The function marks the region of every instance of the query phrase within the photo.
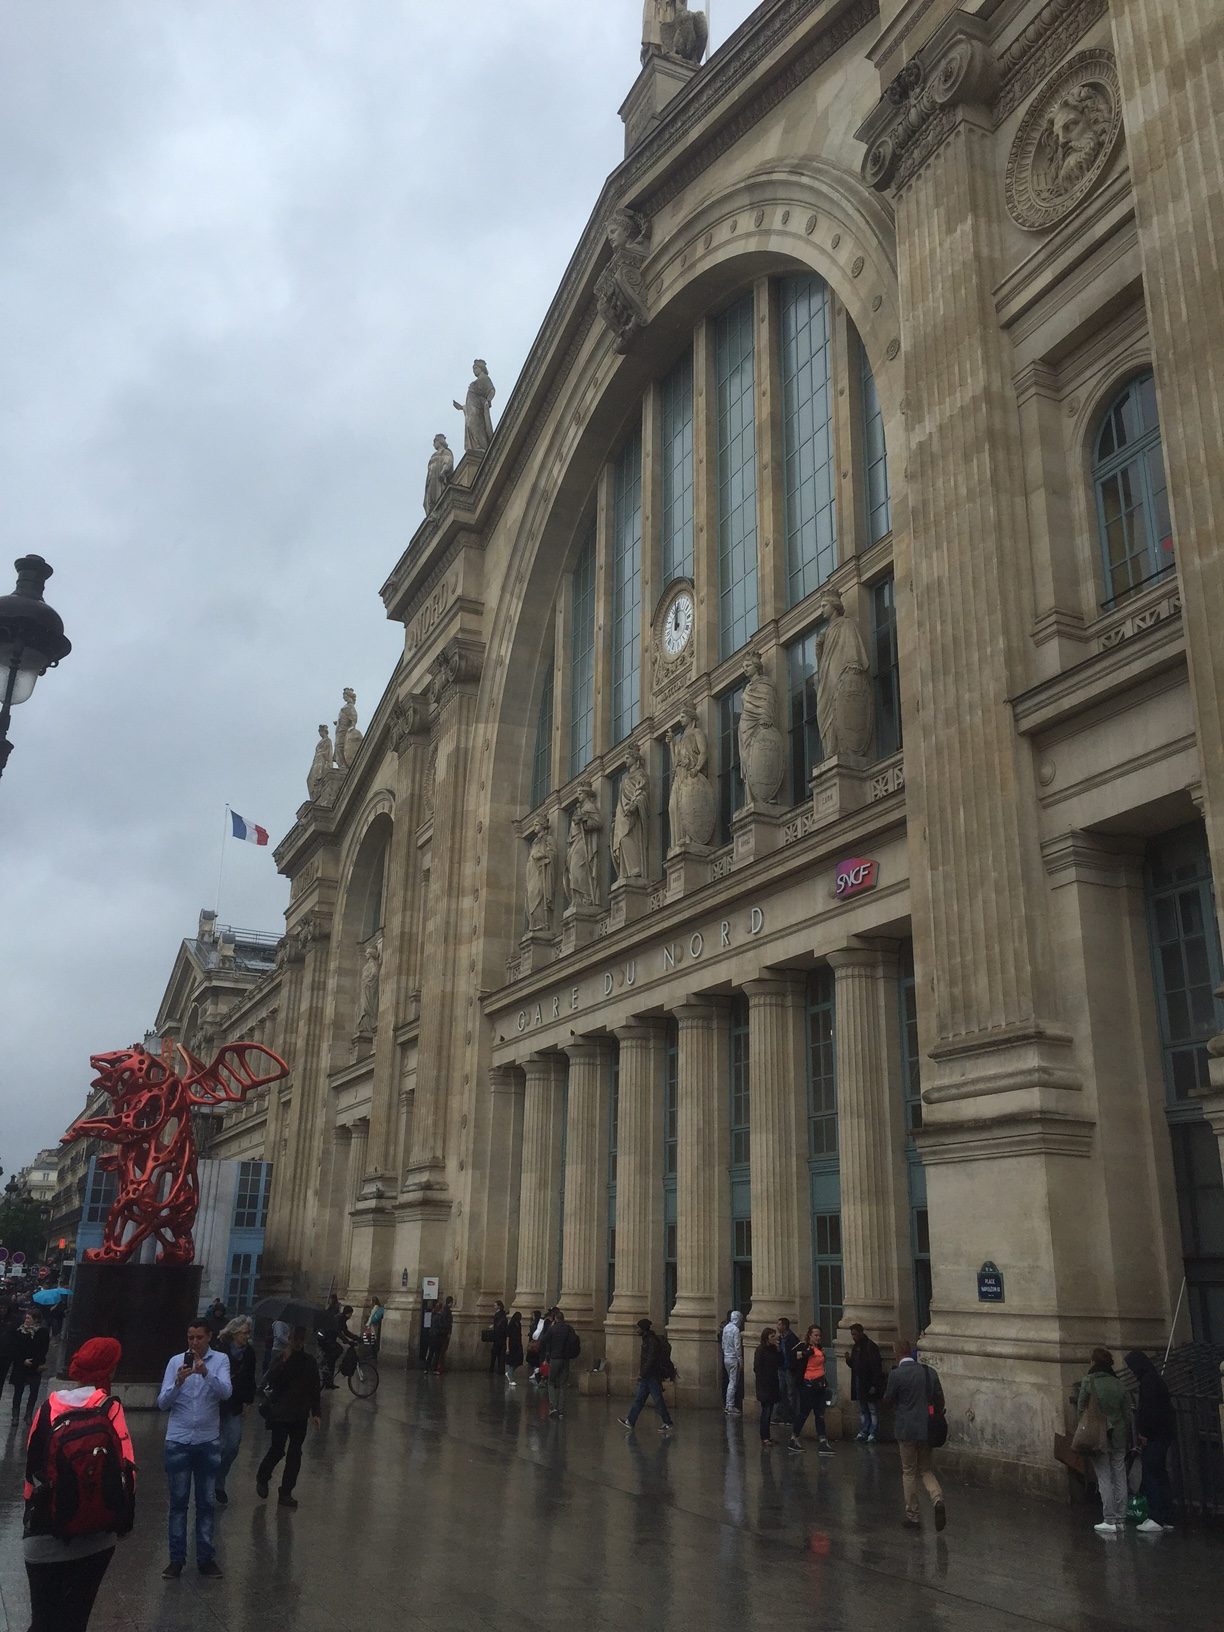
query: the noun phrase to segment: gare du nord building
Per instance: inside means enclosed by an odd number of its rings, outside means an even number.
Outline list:
[[[860,1320],[883,1346],[914,1332],[945,1379],[954,1447],[1002,1477],[1050,1484],[1067,1395],[1092,1345],[1164,1347],[1179,1300],[1178,1337],[1224,1337],[1223,1082],[1210,1048],[1224,1028],[1215,878],[1224,877],[1223,408],[1221,13],[1213,0],[767,0],[703,66],[651,46],[624,108],[627,155],[601,193],[486,452],[465,457],[381,589],[406,646],[351,768],[330,775],[276,852],[292,893],[278,966],[224,1021],[284,1049],[292,1081],[226,1127],[213,1153],[264,1154],[275,1163],[263,1288],[387,1297],[386,1346],[414,1353],[425,1275],[456,1296],[455,1354],[474,1362],[495,1298],[527,1311],[559,1300],[618,1391],[632,1385],[639,1316],[667,1328],[686,1398],[717,1400],[715,1331],[731,1305],[755,1328],[781,1314],[839,1336]],[[376,1024],[360,991],[370,945],[381,947]]]

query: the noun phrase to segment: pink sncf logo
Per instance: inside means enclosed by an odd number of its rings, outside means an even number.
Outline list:
[[[835,896],[841,900],[874,888],[877,883],[878,861],[866,858],[849,858],[838,863],[836,869]]]

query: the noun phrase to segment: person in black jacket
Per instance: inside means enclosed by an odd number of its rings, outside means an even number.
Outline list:
[[[549,1417],[561,1417],[564,1392],[567,1384],[570,1362],[578,1358],[581,1348],[580,1339],[559,1308],[554,1307],[550,1312],[551,1321],[540,1342],[540,1359],[548,1363],[547,1389],[550,1405]]]
[[[285,1464],[278,1495],[278,1505],[293,1509],[299,1505],[293,1495],[301,1464],[301,1452],[310,1420],[318,1427],[321,1420],[321,1385],[318,1367],[313,1357],[304,1352],[305,1328],[295,1327],[289,1346],[280,1359],[274,1361],[264,1381],[267,1396],[266,1415],[272,1435],[271,1445],[260,1464],[256,1476],[256,1490],[260,1498],[268,1498],[271,1474],[284,1457]]]
[[[755,1351],[753,1364],[756,1398],[761,1408],[760,1429],[762,1449],[772,1449],[772,1439],[770,1427],[773,1411],[781,1399],[780,1371],[783,1357],[778,1345],[778,1333],[775,1326],[763,1328],[759,1345]]]
[[[860,1407],[860,1427],[856,1439],[860,1442],[875,1443],[879,1425],[879,1403],[884,1384],[882,1357],[878,1345],[868,1338],[861,1324],[855,1322],[850,1328],[853,1346],[844,1354],[851,1378],[851,1397]]]
[[[617,1419],[628,1431],[633,1431],[637,1420],[648,1398],[652,1399],[661,1420],[658,1431],[669,1435],[675,1428],[662,1391],[662,1382],[675,1376],[668,1341],[653,1332],[651,1319],[643,1318],[637,1321],[637,1328],[641,1336],[638,1389],[628,1415]]]
[[[492,1333],[490,1371],[495,1373],[504,1367],[507,1341],[508,1321],[505,1306],[501,1300],[497,1300],[491,1321]]]
[[[0,1395],[2,1395],[5,1381],[12,1367],[15,1356],[15,1340],[17,1331],[21,1323],[21,1314],[15,1299],[0,1300]]]
[[[253,1327],[249,1317],[239,1317],[225,1325],[214,1347],[229,1359],[232,1388],[231,1397],[220,1405],[220,1420],[222,1453],[217,1473],[214,1500],[223,1505],[227,1504],[226,1478],[238,1453],[241,1440],[245,1407],[253,1403],[256,1390],[256,1359],[251,1340]]]
[[[26,1421],[32,1420],[49,1348],[49,1333],[32,1310],[26,1313],[22,1326],[11,1336],[12,1356],[10,1362],[13,1389],[12,1420],[18,1422],[23,1392],[27,1398]]]
[[[524,1350],[522,1331],[522,1314],[516,1310],[510,1315],[507,1325],[505,1368],[506,1381],[511,1386],[518,1386],[514,1374],[518,1367],[523,1364]]]
[[[1150,1358],[1144,1352],[1135,1350],[1125,1354],[1125,1364],[1138,1384],[1138,1398],[1133,1424],[1140,1449],[1142,1468],[1141,1495],[1147,1499],[1148,1517],[1138,1527],[1139,1531],[1153,1534],[1173,1528],[1173,1500],[1168,1474],[1168,1457],[1175,1435],[1175,1413],[1168,1388]]]

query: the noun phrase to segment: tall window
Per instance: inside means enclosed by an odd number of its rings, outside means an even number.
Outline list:
[[[886,758],[902,746],[902,729],[899,688],[899,672],[894,579],[891,573],[871,589],[871,638],[875,701],[875,736],[877,757]]]
[[[905,943],[899,968],[902,1080],[906,1138],[905,1142],[916,1331],[921,1332],[929,1325],[932,1293],[931,1257],[925,1168],[912,1136],[922,1125],[922,1110],[916,991],[912,943]]]
[[[789,278],[780,284],[781,336],[781,372],[783,395],[783,443],[789,603],[797,604],[826,579],[836,566],[836,532],[834,467],[832,437],[830,318],[828,288],[819,278]]]
[[[260,1161],[245,1161],[240,1164],[235,1200],[233,1227],[237,1229],[258,1229],[266,1227],[268,1213],[271,1170],[271,1164]]]
[[[570,682],[571,715],[569,773],[571,777],[579,774],[592,759],[594,751],[595,581],[595,535],[593,526],[576,558],[572,580]]]
[[[874,377],[865,348],[859,341],[862,418],[863,482],[868,542],[874,543],[891,532],[891,507],[884,421]]]
[[[660,862],[665,861],[671,847],[671,835],[669,805],[672,786],[672,759],[670,741],[664,738],[659,745],[661,767],[659,801],[660,839]]]
[[[724,844],[730,842],[732,816],[743,802],[745,791],[739,759],[738,724],[742,710],[743,690],[742,686],[718,699],[719,741],[718,782],[718,842]]]
[[[379,849],[373,861],[367,881],[361,916],[360,941],[364,942],[377,934],[383,925],[387,847],[385,842]]]
[[[666,1031],[664,1092],[663,1165],[663,1206],[664,1236],[663,1251],[664,1315],[669,1315],[676,1299],[678,1287],[677,1257],[678,1089],[678,1026],[674,1020],[668,1020]]]
[[[808,1125],[808,1161],[812,1253],[812,1282],[814,1317],[829,1340],[841,1318],[844,1296],[841,1236],[836,1074],[835,993],[833,970],[822,966],[809,976],[806,993],[806,1062]]]
[[[609,1133],[607,1179],[607,1272],[606,1293],[607,1305],[611,1305],[614,1296],[615,1282],[616,1235],[617,1154],[619,1101],[619,1056],[614,1054],[609,1065]]]
[[[730,1021],[730,1169],[732,1248],[732,1297],[734,1306],[744,1312],[750,1307],[752,1296],[750,1170],[751,1153],[750,1142],[749,1006],[746,997],[738,996],[732,1002]]]
[[[816,708],[816,631],[809,634],[788,648],[789,704],[789,736],[792,794],[792,803],[801,803],[809,796],[811,776],[823,756],[819,736]]]
[[[613,467],[612,540],[612,738],[618,742],[638,724],[640,696],[641,582],[641,436],[640,425],[631,435]]]
[[[1097,437],[1093,473],[1096,490],[1099,529],[1109,599],[1115,599],[1174,566],[1174,550],[1153,374],[1149,373],[1133,381],[1110,403]]]
[[[754,394],[755,389],[753,299],[750,294],[724,313],[715,322],[715,367],[718,423],[717,451],[719,563],[719,627],[720,655],[725,657],[745,644],[757,628],[756,450],[755,445]]]
[[[101,1167],[96,1157],[91,1159],[88,1186],[82,1216],[82,1224],[96,1224],[105,1222],[118,1193],[118,1177],[115,1172]]]
[[[551,789],[551,755],[553,720],[554,674],[554,660],[551,654],[545,668],[533,756],[531,803],[533,808],[543,801]]]
[[[228,1309],[235,1315],[251,1309],[255,1301],[255,1294],[263,1255],[249,1252],[232,1254],[225,1298]]]
[[[691,578],[693,573],[694,479],[693,446],[693,384],[692,357],[689,351],[663,381],[661,389],[662,412],[662,555],[664,584],[677,577]]]

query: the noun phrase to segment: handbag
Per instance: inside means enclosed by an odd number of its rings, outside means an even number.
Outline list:
[[[945,1406],[934,1399],[931,1367],[924,1366],[928,1412],[928,1422],[927,1443],[933,1448],[940,1448],[946,1443],[948,1436],[948,1426]]]
[[[481,1330],[480,1339],[482,1343],[493,1343],[495,1335],[492,1327]]]
[[[1072,1448],[1079,1453],[1091,1455],[1105,1451],[1108,1446],[1108,1424],[1103,1410],[1095,1392],[1090,1389],[1087,1402],[1081,1414],[1072,1438]]]

